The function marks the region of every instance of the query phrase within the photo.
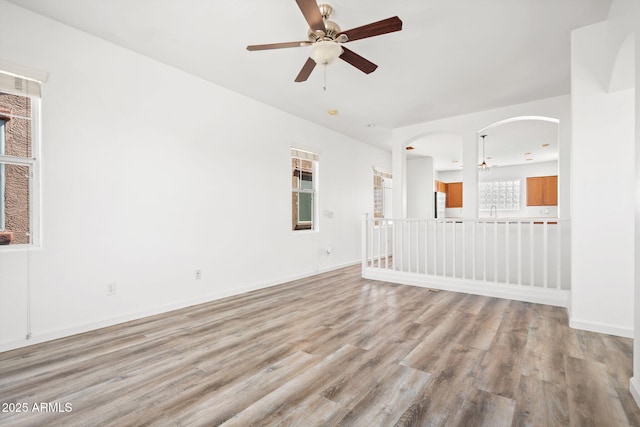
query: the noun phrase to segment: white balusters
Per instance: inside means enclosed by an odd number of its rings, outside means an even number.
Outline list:
[[[569,240],[562,235],[570,230],[567,220],[499,219],[475,219],[471,220],[433,219],[387,219],[370,217],[363,220],[363,268],[372,268],[383,271],[393,271],[455,280],[498,283],[547,289],[563,290],[562,279],[567,277],[562,270],[569,268],[569,262],[563,257],[569,249],[561,246]]]

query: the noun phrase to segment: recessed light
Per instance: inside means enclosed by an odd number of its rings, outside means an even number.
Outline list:
[[[367,127],[372,128],[376,126],[375,123],[370,123],[366,125]]]
[[[458,160],[452,160],[452,163],[457,163],[460,161]]]
[[[547,147],[551,144],[546,143],[541,145],[543,147]]]
[[[486,159],[490,159],[489,160],[493,158],[489,156],[487,156]]]
[[[328,114],[332,116],[334,116],[338,114],[338,110],[334,109],[330,109],[332,110],[328,110]]]
[[[523,155],[527,156],[533,154],[530,152],[525,152]]]
[[[406,149],[408,151],[414,150],[414,147],[412,146],[407,146]]]
[[[530,161],[534,160],[532,159],[534,158],[528,158],[525,160]]]

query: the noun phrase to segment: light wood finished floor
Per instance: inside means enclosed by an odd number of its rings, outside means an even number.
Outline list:
[[[0,405],[26,403],[31,413],[0,413],[0,424],[29,425],[125,426],[130,425],[184,425],[389,426],[640,426],[640,413],[628,390],[632,361],[632,340],[569,329],[565,309],[540,305],[363,280],[357,266],[310,278],[19,350],[0,353]],[[33,403],[58,403],[60,411],[70,402],[71,412],[32,412]]]

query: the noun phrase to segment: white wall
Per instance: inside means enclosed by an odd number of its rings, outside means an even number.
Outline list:
[[[632,337],[633,329],[634,238],[634,89],[608,93],[603,82],[607,35],[607,23],[603,22],[572,31],[572,121],[573,127],[572,166],[572,208],[575,213],[572,220],[572,284],[571,325],[578,328]]]
[[[284,113],[0,0],[0,60],[49,72],[49,81],[43,86],[42,115],[42,198],[43,248],[29,251],[12,249],[0,251],[0,350],[30,343],[279,282],[359,261],[362,213],[373,211],[372,166],[391,168],[390,154]],[[315,149],[320,153],[319,180],[319,232],[291,233],[290,146]],[[27,279],[31,285],[32,340],[27,342]],[[117,296],[106,297],[106,283],[117,282]],[[202,269],[202,280],[194,280],[194,269]],[[329,256],[326,251],[328,244],[334,248]]]
[[[453,170],[451,171],[437,171],[435,174],[435,179],[445,183],[456,182],[462,182],[463,178],[463,170]]]
[[[410,218],[435,218],[434,205],[434,178],[433,157],[421,157],[407,160],[407,216]]]
[[[634,204],[634,250],[634,281],[635,285],[634,308],[634,350],[633,377],[630,382],[630,390],[636,402],[640,406],[640,309],[640,250],[640,150],[636,147],[640,147],[640,102],[640,2],[629,0],[613,0],[607,21],[607,46],[605,66],[605,83],[611,92],[617,88],[631,89],[634,94],[634,133],[633,138],[635,142],[634,171],[635,194],[633,198]]]

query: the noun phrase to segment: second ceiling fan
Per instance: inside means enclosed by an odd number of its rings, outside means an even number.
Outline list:
[[[247,46],[248,51],[264,50],[308,46],[312,46],[312,52],[294,81],[299,82],[306,81],[317,64],[328,64],[339,58],[367,74],[375,71],[377,65],[341,45],[344,43],[402,30],[402,22],[397,16],[348,30],[342,31],[336,23],[328,19],[332,12],[332,7],[326,4],[317,5],[315,0],[295,0],[309,25],[308,40]]]

